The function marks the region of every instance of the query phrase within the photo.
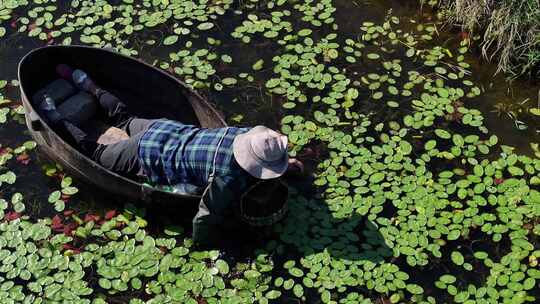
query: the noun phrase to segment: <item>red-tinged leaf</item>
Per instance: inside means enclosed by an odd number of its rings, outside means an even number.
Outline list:
[[[36,22],[32,23],[28,26],[29,31],[30,31],[36,28],[37,27],[35,23]]]
[[[7,212],[4,217],[7,221],[11,221],[17,219],[21,217],[21,214],[13,211],[9,211],[11,212]]]
[[[64,225],[62,223],[55,225],[51,225],[51,229],[56,232],[62,232],[63,234],[64,230]]]
[[[498,185],[504,182],[504,179],[502,178],[495,178],[494,180],[494,184],[497,185]]]
[[[56,232],[63,232],[64,226],[62,222],[62,219],[57,215],[55,215],[52,219],[51,224],[51,228]]]
[[[0,156],[6,154],[11,153],[12,149],[8,147],[0,147]]]
[[[72,215],[73,213],[74,215],[74,210],[68,209],[70,210],[66,210],[63,212],[64,216],[68,217]]]
[[[106,219],[104,220],[109,220],[116,216],[117,211],[115,210],[111,210],[106,212],[104,218]]]
[[[23,153],[16,157],[17,162],[23,165],[28,165],[30,161],[30,158],[28,154],[24,153]]]
[[[10,26],[14,29],[18,28],[17,27],[17,20],[13,20],[10,24]]]
[[[95,222],[99,222],[100,220],[100,216],[93,214],[86,214],[84,220],[84,222],[91,222],[91,221]]]
[[[63,244],[62,248],[67,251],[69,250],[74,254],[78,254],[82,252],[82,248],[80,248],[76,247],[71,244]]]
[[[199,296],[196,300],[198,304],[206,304],[208,303],[204,298],[200,297]]]
[[[71,223],[64,225],[63,232],[63,233],[68,236],[72,236],[73,232],[77,227],[77,224],[75,223]]]
[[[64,231],[64,225],[62,224],[58,224],[60,225],[52,226],[51,225],[51,229],[55,232],[59,233],[63,233]]]
[[[54,39],[51,39],[47,41],[46,45],[50,45],[54,44]]]
[[[62,218],[61,220],[60,216],[56,215],[51,219],[51,225],[55,225],[63,223],[62,222]]]
[[[66,194],[62,194],[61,197],[62,200],[66,203],[68,202],[71,196]]]

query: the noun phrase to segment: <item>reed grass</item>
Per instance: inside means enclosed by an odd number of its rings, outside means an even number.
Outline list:
[[[481,35],[481,50],[484,57],[497,63],[497,72],[504,72],[512,78],[523,75],[535,78],[540,77],[540,5],[538,0],[419,0],[424,4],[428,4],[437,8],[444,19],[449,23],[460,27],[473,35]]]

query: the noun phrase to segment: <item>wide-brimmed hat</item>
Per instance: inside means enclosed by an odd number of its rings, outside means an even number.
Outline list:
[[[287,150],[287,145],[288,141],[287,136],[283,135],[264,126],[256,126],[249,131],[235,137],[233,144],[233,148],[234,156],[238,164],[253,177],[261,179],[270,179],[280,177],[287,169],[289,160]]]

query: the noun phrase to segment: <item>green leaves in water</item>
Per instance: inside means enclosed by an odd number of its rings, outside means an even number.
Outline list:
[[[258,71],[262,69],[264,64],[264,60],[262,59],[257,60],[252,66],[252,68],[254,71]]]
[[[8,171],[1,174],[0,175],[0,187],[3,183],[10,184],[14,184],[16,180],[16,175],[12,171]]]
[[[163,44],[168,46],[169,45],[175,44],[178,40],[178,36],[176,35],[173,35],[166,37],[163,42]]]
[[[214,24],[210,22],[205,22],[200,24],[196,27],[200,30],[208,30],[213,28],[214,26]]]
[[[540,108],[531,108],[530,107],[529,112],[532,114],[536,116],[540,116]]]
[[[237,18],[227,15],[235,31],[221,34],[222,16],[230,6],[230,1],[219,2],[167,1],[146,1],[142,4],[127,0],[120,5],[72,1],[75,13],[57,12],[55,6],[36,3],[17,14],[19,30],[38,40],[67,44],[79,41],[101,47],[114,46],[126,55],[138,55],[140,45],[150,49],[167,46],[169,57],[156,59],[155,64],[200,89],[231,90],[248,84],[263,96],[272,95],[273,108],[280,104],[281,128],[292,144],[291,155],[308,155],[316,164],[314,185],[321,198],[302,197],[292,189],[289,218],[275,227],[276,239],[264,250],[258,250],[253,261],[230,263],[216,251],[196,251],[182,230],[169,227],[158,236],[147,235],[145,219],[133,212],[117,214],[102,221],[84,220],[76,214],[37,220],[17,217],[26,210],[23,192],[12,191],[0,204],[4,221],[0,240],[2,260],[7,262],[0,269],[6,278],[0,288],[12,301],[43,302],[77,301],[88,304],[95,295],[120,296],[142,294],[151,301],[195,302],[266,302],[287,297],[295,301],[333,303],[362,303],[372,299],[351,291],[360,288],[378,299],[380,294],[394,303],[413,301],[435,302],[432,284],[451,302],[533,300],[531,294],[540,276],[536,269],[539,257],[534,237],[540,234],[540,226],[535,224],[540,194],[534,186],[540,184],[539,159],[516,154],[512,149],[500,145],[496,136],[490,136],[480,111],[468,107],[469,99],[483,93],[471,80],[469,68],[462,55],[467,49],[455,50],[429,43],[437,31],[435,26],[403,21],[391,15],[382,24],[361,20],[357,33],[337,33],[332,1],[267,2],[264,11],[247,2]],[[19,181],[7,163],[32,149],[24,145],[0,154],[0,187],[12,190]],[[231,59],[228,42],[217,39],[230,34],[243,47],[272,50],[273,57]],[[67,176],[47,198],[58,212],[63,211],[67,200],[79,191]],[[444,263],[446,273],[433,282],[416,283],[415,277],[434,263]],[[12,101],[0,97],[0,123],[21,115],[21,109],[4,106]],[[51,231],[49,224],[57,228],[66,221],[79,225],[74,231]],[[247,112],[228,115],[235,124],[251,120]],[[478,244],[504,247],[498,254],[473,248]],[[480,282],[469,281],[463,273],[478,271],[485,279]],[[47,168],[48,175],[55,175],[57,168]],[[13,14],[2,10],[0,17]],[[0,91],[8,84],[0,82]],[[92,303],[106,303],[96,298]],[[284,265],[277,264],[287,256]],[[7,5],[20,5],[11,0]]]
[[[222,79],[222,82],[224,85],[231,86],[237,83],[237,79],[229,77],[227,78]]]

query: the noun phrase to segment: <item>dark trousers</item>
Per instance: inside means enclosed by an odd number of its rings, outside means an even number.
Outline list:
[[[111,125],[125,131],[131,138],[109,145],[102,145],[98,144],[94,141],[88,139],[87,133],[82,130],[70,122],[64,119],[57,123],[65,132],[69,133],[77,146],[83,150],[86,154],[106,168],[126,177],[134,178],[141,174],[141,168],[138,155],[138,143],[143,134],[154,120],[143,119],[133,117],[128,114],[126,105],[119,100],[116,96],[102,89],[98,89],[96,96],[101,107],[105,112]]]

